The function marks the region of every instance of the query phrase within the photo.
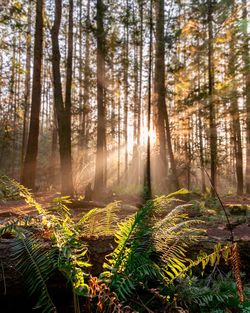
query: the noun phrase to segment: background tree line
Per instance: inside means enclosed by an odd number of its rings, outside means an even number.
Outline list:
[[[212,183],[223,191],[250,192],[250,81],[249,58],[249,4],[247,0],[201,0],[153,0],[149,1],[139,0],[66,0],[12,1],[1,6],[0,15],[0,170],[19,179],[27,186],[34,189],[36,184],[42,189],[60,186],[63,194],[72,194],[74,190],[80,191],[91,181],[97,195],[107,188],[139,191],[144,181],[144,174],[151,174],[153,193],[167,192],[183,187],[205,190],[209,185],[204,168],[210,173]],[[150,162],[146,162],[148,140],[150,143]]]

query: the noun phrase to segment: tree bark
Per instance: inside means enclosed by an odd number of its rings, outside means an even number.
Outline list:
[[[155,5],[156,13],[156,33],[155,56],[155,67],[154,90],[154,101],[156,108],[156,127],[157,135],[159,142],[159,148],[160,170],[163,180],[167,175],[167,161],[166,140],[165,127],[164,114],[166,110],[166,103],[165,99],[166,95],[165,88],[165,48],[164,27],[165,23],[164,12],[164,0],[157,0]]]
[[[144,182],[144,192],[145,192],[144,196],[145,200],[148,200],[152,198],[151,174],[151,142],[150,138],[151,122],[151,101],[152,75],[152,61],[153,39],[153,0],[151,0],[150,3],[150,14],[149,19],[150,17],[149,25],[150,29],[149,48],[149,58],[148,79],[148,95],[147,126],[148,134],[147,138],[146,163],[146,168]]]
[[[39,119],[41,104],[41,74],[42,70],[43,48],[43,20],[44,0],[40,0],[42,1],[37,1],[36,8],[36,21],[35,32],[34,55],[34,65],[33,76],[32,89],[31,112],[30,123],[28,140],[27,147],[21,179],[22,184],[29,188],[34,189],[35,185],[36,170],[37,162],[38,147],[39,131]]]
[[[129,57],[128,53],[129,45],[129,11],[128,0],[126,0],[126,16],[124,28],[124,58],[123,62],[124,70],[124,131],[125,151],[125,161],[124,159],[125,167],[125,172],[124,170],[125,178],[125,183],[127,183],[128,179],[128,100],[129,90],[128,81],[129,61]]]
[[[246,183],[246,193],[250,195],[250,62],[249,45],[248,24],[248,19],[247,0],[243,0],[243,13],[242,17],[245,24],[244,37],[245,43],[244,41],[243,52],[244,69],[245,87],[245,103],[247,116],[246,131],[246,145],[247,143],[246,150],[246,179],[245,177]]]
[[[105,149],[105,139],[106,135],[105,122],[105,107],[104,103],[105,83],[105,43],[104,22],[103,24],[104,16],[104,6],[102,0],[97,0],[97,29],[96,33],[97,39],[97,107],[98,111],[97,122],[97,141],[96,164],[95,172],[94,191],[95,195],[97,195],[104,190],[105,186]]]
[[[22,140],[21,161],[21,174],[22,172],[23,165],[27,144],[27,137],[28,129],[27,125],[28,121],[28,114],[30,106],[30,84],[31,60],[31,4],[31,0],[29,0],[28,17],[28,27],[26,41],[26,64],[25,68],[26,72],[25,75],[25,82],[24,103],[24,108],[23,127]]]
[[[209,105],[209,116],[210,138],[210,152],[211,174],[211,182],[214,188],[216,188],[217,182],[217,136],[216,119],[216,115],[214,99],[214,59],[213,36],[213,9],[212,0],[208,0],[208,14],[207,18],[208,26],[208,83]],[[211,192],[213,193],[213,188],[211,188]]]
[[[235,42],[235,31],[236,30],[232,29],[232,37],[229,46],[230,46],[229,65],[229,77],[231,78],[232,86],[232,91],[230,95],[230,103],[231,107],[230,110],[232,122],[232,138],[234,147],[235,157],[236,172],[237,186],[237,194],[242,196],[243,192],[243,160],[242,145],[241,132],[240,119],[237,96],[238,97],[236,80],[235,76],[236,72],[235,64],[236,56],[234,52]],[[234,8],[234,3],[232,8]]]
[[[52,41],[52,66],[53,72],[54,94],[54,101],[58,125],[59,146],[61,169],[61,191],[63,195],[73,195],[72,163],[71,158],[71,96],[72,74],[72,62],[73,40],[73,0],[70,0],[69,17],[69,26],[68,45],[67,68],[65,106],[64,103],[62,93],[62,88],[60,66],[60,55],[59,40],[58,40],[61,21],[62,9],[62,0],[55,0],[55,15],[54,24],[51,31]]]

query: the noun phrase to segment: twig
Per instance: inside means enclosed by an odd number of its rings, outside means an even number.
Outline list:
[[[213,190],[215,194],[218,199],[221,206],[224,212],[225,216],[226,217],[229,228],[230,233],[231,235],[230,240],[233,244],[235,240],[234,241],[234,236],[233,229],[232,225],[229,219],[229,217],[226,211],[225,206],[224,206],[222,201],[214,185],[213,184],[209,175],[204,166],[203,169],[207,176],[209,180],[211,187]]]

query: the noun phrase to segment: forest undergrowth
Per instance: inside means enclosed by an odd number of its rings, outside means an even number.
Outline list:
[[[22,275],[30,295],[35,297],[37,312],[60,312],[53,302],[49,286],[51,276],[58,272],[62,273],[72,290],[74,312],[201,312],[250,312],[249,289],[246,285],[244,291],[240,270],[239,250],[237,242],[218,243],[209,253],[201,251],[190,256],[190,251],[195,243],[206,240],[204,222],[201,218],[190,218],[187,213],[197,204],[197,200],[190,205],[179,199],[189,193],[184,189],[171,194],[150,200],[135,213],[119,221],[119,210],[122,204],[117,201],[109,204],[103,208],[95,208],[83,213],[77,219],[72,217],[72,210],[68,207],[71,202],[70,197],[59,197],[54,199],[49,207],[45,208],[38,203],[28,189],[6,176],[1,176],[1,201],[14,197],[23,198],[27,204],[36,208],[37,215],[5,219],[1,224],[0,231],[1,238],[11,238],[11,260]],[[105,247],[105,238],[114,237],[112,250],[103,259],[103,270],[96,276],[92,275],[95,264],[91,263],[90,240],[102,240]],[[228,274],[220,264],[230,264],[231,270]]]

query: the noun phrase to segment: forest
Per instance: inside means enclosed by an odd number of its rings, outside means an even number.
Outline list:
[[[49,313],[195,313],[250,313],[250,0],[0,0],[0,311],[4,313],[28,312]]]

